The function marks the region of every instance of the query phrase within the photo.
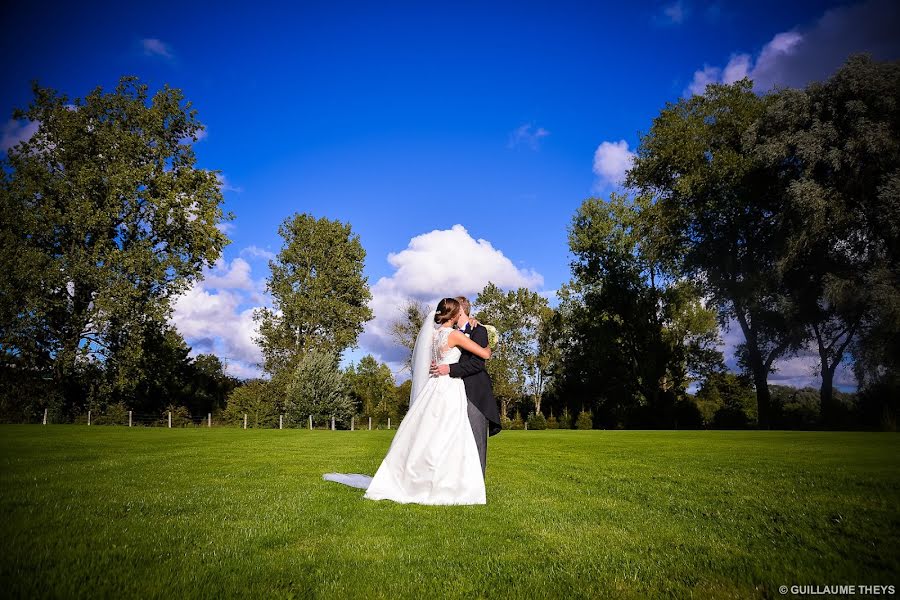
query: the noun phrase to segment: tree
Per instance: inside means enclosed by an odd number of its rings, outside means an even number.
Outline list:
[[[385,420],[391,416],[396,419],[398,415],[396,399],[396,393],[393,376],[389,367],[383,363],[379,363],[372,355],[366,355],[360,361],[358,365],[349,367],[345,375],[349,389],[356,402],[361,414],[375,417],[379,420]]]
[[[229,395],[223,417],[227,423],[238,425],[243,423],[244,415],[247,414],[248,427],[258,428],[263,427],[273,427],[277,422],[279,412],[281,408],[278,395],[275,388],[270,382],[258,379],[249,381],[245,384],[233,390]]]
[[[800,346],[803,331],[789,313],[790,298],[776,264],[785,255],[785,230],[780,218],[785,197],[784,182],[773,174],[769,161],[762,156],[758,125],[772,98],[753,94],[751,81],[745,79],[730,85],[709,85],[705,94],[667,105],[641,140],[634,166],[629,172],[626,184],[646,197],[645,219],[649,251],[669,273],[695,281],[718,312],[723,326],[735,319],[746,338],[740,349],[741,364],[751,373],[756,390],[760,425],[768,428],[770,397],[766,381],[775,361]]]
[[[572,399],[568,404],[573,408],[583,403],[596,408],[599,422],[613,426],[633,422],[646,426],[672,426],[676,422],[675,405],[677,397],[684,394],[692,379],[722,361],[716,346],[718,339],[714,312],[701,306],[698,287],[688,281],[664,279],[659,266],[645,248],[641,227],[644,207],[622,195],[612,194],[608,201],[596,198],[587,199],[574,215],[569,235],[574,280],[559,291],[560,302],[555,330],[561,358],[556,373],[558,392]]]
[[[712,426],[723,428],[744,428],[752,424],[756,421],[757,416],[754,404],[754,396],[752,388],[745,378],[732,373],[718,372],[709,374],[698,392],[696,400],[706,417],[705,424],[709,425],[707,410],[714,408]]]
[[[404,348],[406,355],[404,362],[404,369],[412,373],[412,355],[419,332],[426,317],[430,310],[423,302],[410,298],[404,304],[401,308],[401,315],[397,320],[391,323],[390,330],[391,336],[394,342]]]
[[[188,384],[188,394],[184,401],[192,413],[201,415],[209,413],[214,413],[224,408],[228,397],[233,390],[240,386],[240,382],[235,378],[226,374],[225,365],[217,356],[210,354],[199,354],[192,359],[190,366],[190,380]]]
[[[259,324],[260,336],[258,340],[264,355],[264,369],[271,374],[292,369],[307,351],[313,348],[337,355],[355,344],[365,322],[374,316],[368,306],[371,295],[363,273],[365,253],[358,236],[352,233],[350,225],[324,218],[317,219],[309,214],[296,214],[283,222],[278,230],[285,243],[274,260],[269,263],[271,273],[266,286],[273,297],[273,309],[265,308],[255,311],[254,318]]]
[[[492,379],[494,395],[501,401],[501,416],[506,419],[510,404],[524,397],[530,391],[536,410],[540,411],[540,404],[547,375],[547,357],[540,357],[539,336],[543,322],[550,315],[547,300],[538,294],[525,288],[504,292],[493,283],[488,283],[474,301],[479,311],[474,315],[481,323],[492,325],[497,329],[499,340],[491,359],[485,364]]]
[[[822,418],[834,425],[833,377],[836,368],[855,348],[859,367],[865,368],[863,346],[877,347],[883,332],[893,339],[900,337],[900,236],[895,225],[900,217],[900,111],[897,100],[900,89],[900,62],[878,63],[865,56],[854,56],[826,82],[811,84],[804,90],[784,90],[774,97],[760,126],[764,155],[784,183],[786,191],[785,221],[788,226],[788,250],[778,267],[785,273],[798,318],[806,328],[820,357]],[[890,353],[883,353],[885,363],[891,362]]]
[[[217,226],[223,219],[221,186],[216,172],[197,168],[191,143],[204,128],[179,90],[165,87],[149,98],[148,87],[132,77],[123,77],[112,94],[97,88],[85,97],[71,100],[51,89],[33,85],[34,100],[26,110],[15,110],[13,117],[39,124],[35,135],[9,149],[0,172],[0,354],[15,358],[27,371],[49,375],[69,406],[85,396],[76,379],[86,360],[107,355],[110,338],[123,328],[138,332],[149,322],[163,322],[169,311],[169,299],[187,288],[220,254],[228,240]],[[133,352],[142,345],[139,334],[128,336]]]
[[[303,423],[310,414],[317,423],[328,422],[333,416],[340,424],[347,424],[354,413],[353,402],[348,392],[346,382],[337,364],[337,357],[333,354],[310,347],[303,355],[292,372],[284,400],[285,412],[293,424]]]

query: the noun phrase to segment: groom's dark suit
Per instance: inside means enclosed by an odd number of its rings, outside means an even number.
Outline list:
[[[468,401],[470,405],[470,420],[479,450],[483,471],[486,463],[486,437],[484,433],[479,434],[483,429],[486,419],[487,435],[494,435],[501,430],[499,414],[496,401],[493,394],[491,380],[485,368],[485,360],[480,357],[461,348],[461,356],[458,362],[450,365],[449,376],[463,379]],[[468,332],[470,338],[484,348],[488,346],[488,337],[486,328],[480,324]],[[472,407],[478,410],[473,412]],[[478,424],[476,420],[483,421]]]

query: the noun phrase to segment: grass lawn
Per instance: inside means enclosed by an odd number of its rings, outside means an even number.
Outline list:
[[[486,507],[427,507],[362,500],[362,491],[321,480],[327,471],[374,473],[389,445],[393,431],[341,431],[198,429],[0,425],[1,586],[4,597],[374,597],[391,598],[566,597],[780,597],[779,585],[900,584],[900,435],[885,433],[602,431],[507,431],[489,440]]]

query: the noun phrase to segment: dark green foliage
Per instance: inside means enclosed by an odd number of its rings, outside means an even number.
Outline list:
[[[543,430],[548,429],[548,420],[544,417],[542,413],[533,413],[528,416],[527,422],[529,430]]]
[[[522,418],[520,413],[517,409],[513,418],[512,419],[501,417],[501,424],[504,429],[517,430],[521,430],[525,428],[525,423]]]
[[[580,399],[598,415],[598,422],[606,426],[673,427],[675,423],[675,399],[685,393],[692,377],[697,377],[721,364],[721,355],[715,345],[718,338],[714,311],[702,307],[698,287],[685,281],[666,282],[661,279],[659,267],[645,251],[639,228],[640,206],[623,196],[613,194],[608,201],[589,199],[577,211],[570,229],[569,242],[575,258],[572,264],[574,280],[559,292],[560,300],[553,336],[560,358],[555,367],[554,398]]]
[[[244,421],[244,415],[247,414],[247,426],[254,428],[268,428],[276,426],[283,407],[276,387],[271,382],[257,379],[249,381],[232,391],[227,400],[227,405],[222,415],[223,421],[228,424],[242,426]],[[305,422],[297,423],[290,420],[284,426],[305,426]]]
[[[183,406],[177,406],[171,403],[166,409],[161,418],[161,425],[165,425],[168,426],[169,420],[169,416],[171,413],[171,428],[180,428],[189,427],[194,425],[191,415],[187,408]]]
[[[258,309],[253,318],[259,322],[259,342],[263,350],[265,371],[274,375],[294,368],[307,350],[314,349],[338,355],[354,344],[364,325],[374,315],[368,306],[371,295],[363,272],[365,253],[358,236],[352,233],[350,224],[306,214],[295,214],[280,225],[279,233],[284,241],[282,249],[269,265],[271,272],[266,288],[273,295],[273,308]]]
[[[92,418],[92,423],[99,425],[128,425],[128,412],[129,410],[123,402],[118,403],[107,406],[104,413]]]
[[[581,411],[578,416],[575,428],[579,430],[588,430],[593,429],[593,419],[591,414],[587,411]]]
[[[475,300],[476,318],[484,324],[497,328],[499,340],[491,358],[485,365],[492,379],[494,394],[500,404],[500,414],[506,416],[513,404],[528,399],[536,412],[540,412],[543,394],[549,378],[550,365],[556,359],[556,352],[552,346],[544,342],[548,340],[547,330],[552,314],[546,298],[526,288],[521,288],[505,292],[493,283],[488,283]]]
[[[560,429],[560,424],[556,417],[552,414],[547,418],[546,423],[546,429]]]
[[[754,390],[746,378],[730,373],[711,373],[704,382],[696,397],[697,404],[702,406],[707,424],[715,428],[744,428],[755,425],[757,421],[756,402]]]
[[[355,413],[366,417],[371,416],[378,422],[386,422],[388,417],[392,418],[393,423],[398,423],[401,415],[396,388],[391,370],[385,363],[379,363],[372,355],[365,355],[357,365],[350,365],[344,375],[346,383],[355,406]],[[408,407],[409,400],[407,391],[404,407]]]
[[[217,172],[196,168],[191,142],[204,128],[179,90],[165,87],[150,98],[147,87],[132,77],[124,77],[112,94],[97,88],[83,98],[71,99],[35,84],[32,104],[12,116],[40,123],[35,135],[9,150],[0,169],[0,354],[4,368],[17,368],[38,380],[51,379],[60,405],[54,407],[67,419],[85,410],[88,403],[125,400],[132,393],[130,375],[145,358],[146,335],[156,333],[168,315],[170,299],[183,290],[217,259],[228,240],[218,227],[225,216]],[[23,418],[47,403],[41,399],[20,398]],[[93,365],[107,362],[111,370],[98,382]],[[41,387],[30,383],[22,391]]]

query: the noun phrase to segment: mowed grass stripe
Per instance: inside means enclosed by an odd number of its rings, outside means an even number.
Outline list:
[[[0,427],[2,458],[2,584],[11,597],[217,597],[221,596],[418,598],[425,597],[775,597],[781,584],[898,583],[900,548],[900,437],[887,433],[712,431],[506,431],[489,440],[488,506],[428,507],[361,500],[362,492],[320,479],[328,471],[374,473],[394,432],[144,428],[10,425]]]

